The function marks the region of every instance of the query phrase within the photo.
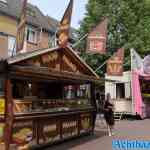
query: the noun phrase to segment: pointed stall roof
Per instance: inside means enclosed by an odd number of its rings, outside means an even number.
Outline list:
[[[77,54],[72,48],[68,46],[69,47],[67,47],[64,49],[57,47],[46,49],[41,49],[29,52],[17,54],[16,56],[12,57],[11,57],[7,59],[8,65],[14,65],[26,60],[32,59],[34,57],[41,55],[43,55],[50,52],[58,51],[62,51],[62,50],[66,52],[68,54],[74,59],[78,62],[78,64],[82,65],[90,74],[90,76],[94,77],[98,79],[99,79],[99,77],[89,65],[87,65],[83,59],[77,55]]]

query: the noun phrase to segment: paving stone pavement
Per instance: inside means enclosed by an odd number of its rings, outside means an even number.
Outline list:
[[[150,119],[147,119],[143,120],[131,120],[133,121],[125,120],[116,122],[115,129],[115,135],[111,137],[108,136],[107,133],[106,125],[101,122],[98,120],[96,124],[95,133],[93,136],[88,136],[73,140],[60,144],[51,147],[46,149],[47,150],[112,150],[112,140],[120,139],[129,140],[150,140]]]

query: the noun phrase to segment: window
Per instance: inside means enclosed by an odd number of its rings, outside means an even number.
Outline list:
[[[35,17],[36,16],[35,11],[31,8],[27,7],[27,15],[30,16]]]
[[[16,41],[15,37],[9,36],[8,37],[8,56],[11,57],[13,53],[14,56],[16,53],[16,42],[14,41]]]
[[[35,44],[37,43],[37,31],[33,28],[29,27],[27,31],[27,41]]]
[[[55,36],[49,35],[49,48],[55,47]]]
[[[90,41],[90,50],[98,50],[103,48],[103,42],[102,42],[98,40],[94,39]]]
[[[65,99],[76,99],[74,98],[81,99],[90,99],[90,95],[89,90],[90,92],[89,87],[89,85],[68,85],[70,86],[65,86],[64,89],[65,93],[64,91],[65,95]]]
[[[117,99],[124,98],[125,98],[125,84],[123,83],[117,83],[116,86],[116,97]]]
[[[3,96],[4,94],[4,81],[1,77],[0,79],[0,96]]]

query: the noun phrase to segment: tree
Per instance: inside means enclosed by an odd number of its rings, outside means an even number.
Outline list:
[[[108,31],[107,50],[109,52],[105,55],[101,55],[97,54],[93,55],[89,55],[85,53],[86,44],[86,40],[82,41],[78,48],[79,49],[81,50],[81,56],[95,69],[101,64],[119,48],[122,47],[126,48],[125,49],[125,69],[129,69],[130,65],[130,48],[135,48],[142,56],[147,55],[150,51],[150,0],[89,0],[87,5],[86,7],[87,13],[86,11],[85,18],[82,20],[81,25],[79,31],[79,36],[82,37],[82,36],[90,31],[92,27],[93,27],[97,24],[103,19],[101,18],[107,17],[109,20]],[[105,72],[105,68],[101,71],[103,72],[97,72],[100,74]]]

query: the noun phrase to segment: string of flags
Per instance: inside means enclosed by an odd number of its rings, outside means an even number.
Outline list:
[[[98,25],[89,32],[87,39],[87,52],[89,53],[102,54],[106,54],[106,48],[107,38],[107,34],[108,18],[104,18]],[[106,61],[107,67],[107,74],[113,76],[121,76],[123,75],[123,71],[124,53],[124,49],[122,48],[120,48]]]

